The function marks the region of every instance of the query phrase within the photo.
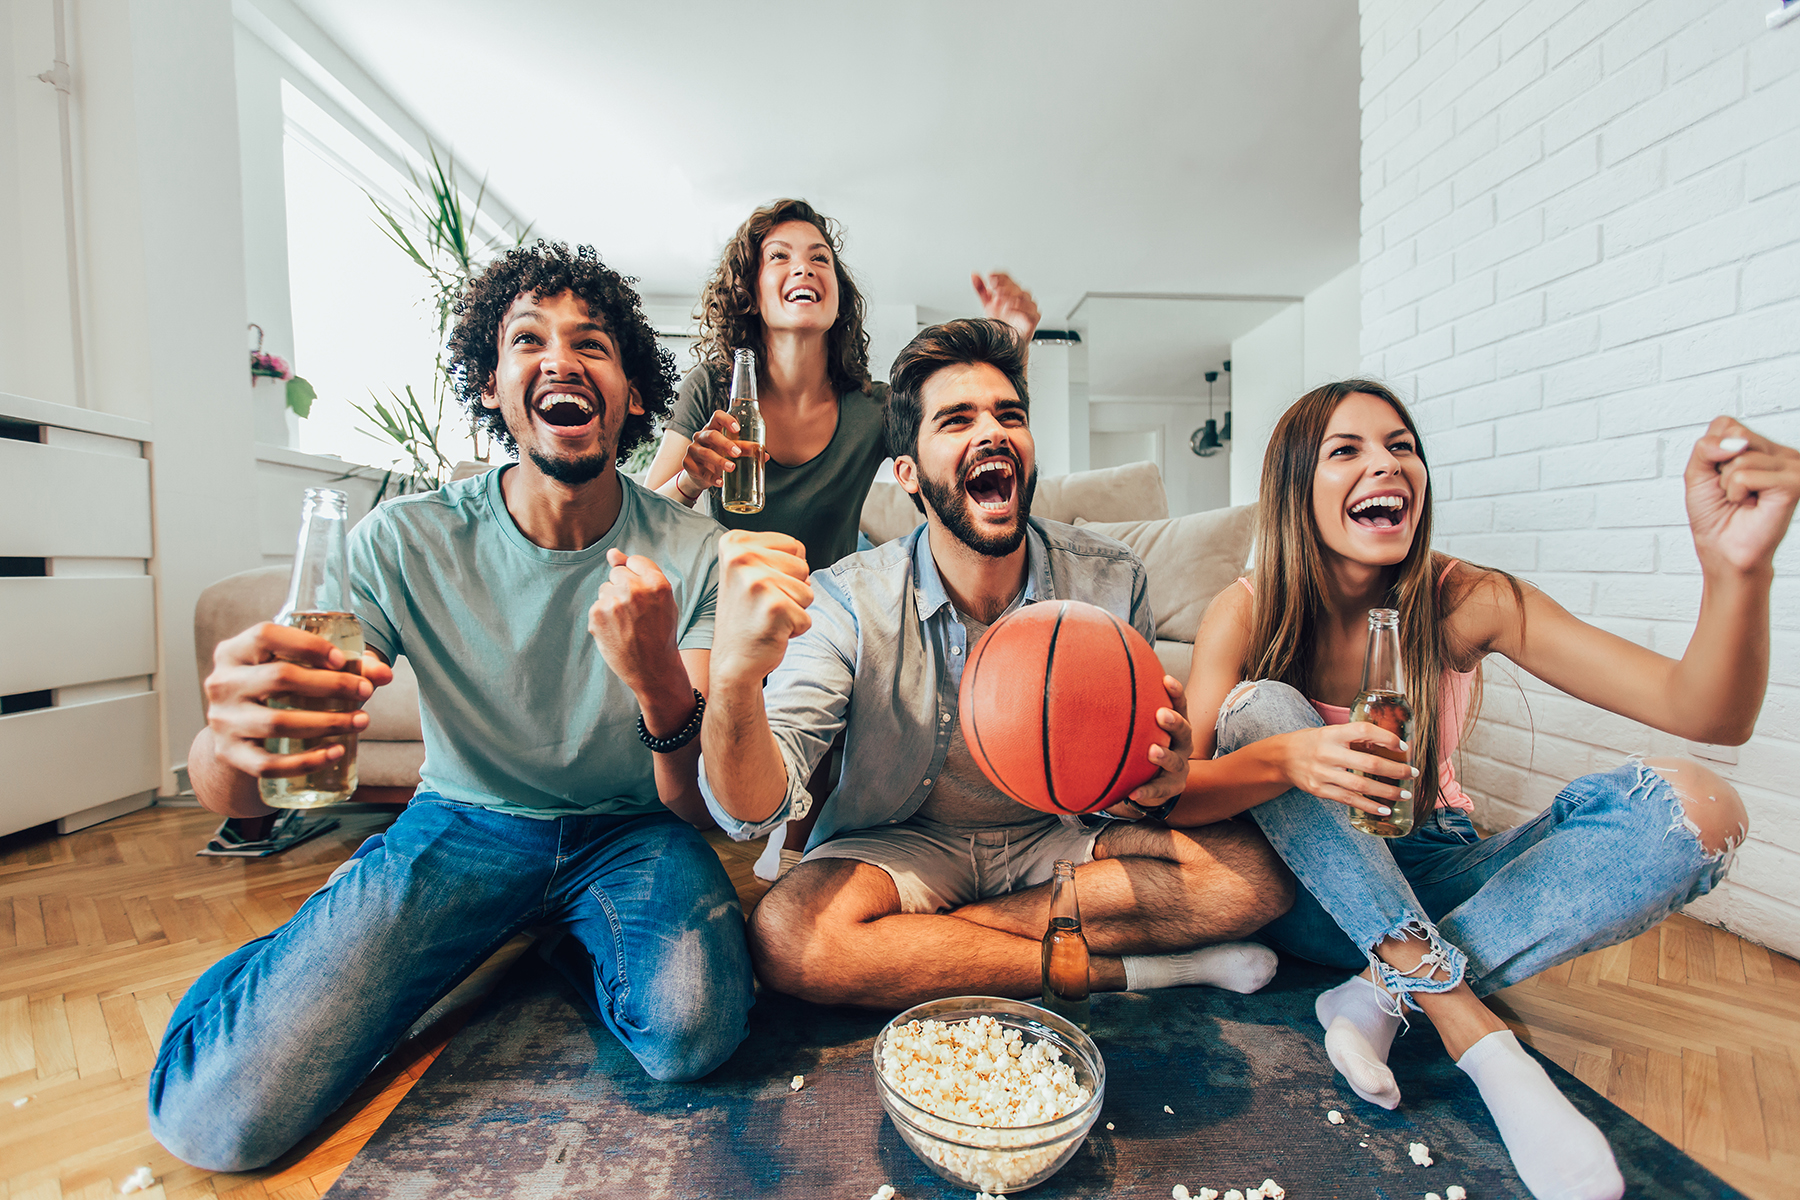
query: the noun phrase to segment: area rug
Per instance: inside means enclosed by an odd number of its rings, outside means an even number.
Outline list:
[[[750,1038],[723,1068],[696,1084],[660,1084],[649,1079],[552,970],[528,954],[392,1113],[328,1194],[333,1199],[628,1197],[632,1200],[768,1197],[863,1200],[885,1182],[905,1200],[967,1196],[925,1168],[895,1133],[876,1100],[870,1047],[884,1015],[814,1006],[764,992],[752,1011]],[[1312,1010],[1314,996],[1344,976],[1286,960],[1273,983],[1253,997],[1200,988],[1095,997],[1093,1033],[1108,1066],[1105,1106],[1086,1144],[1059,1174],[1028,1193],[1033,1197],[1170,1197],[1173,1186],[1249,1189],[1272,1177],[1295,1200],[1335,1197],[1418,1200],[1460,1184],[1471,1200],[1526,1195],[1471,1082],[1452,1065],[1424,1021],[1397,1042],[1391,1062],[1407,1099],[1394,1113],[1364,1103],[1339,1082],[1327,1061]],[[1634,1197],[1738,1197],[1737,1193],[1633,1118],[1558,1067],[1545,1064],[1566,1095],[1608,1135]],[[1416,1165],[1407,1150],[1415,1141],[1428,1147],[1433,1166]]]

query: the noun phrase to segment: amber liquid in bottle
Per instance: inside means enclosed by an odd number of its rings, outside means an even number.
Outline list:
[[[1088,1028],[1090,1017],[1090,954],[1081,926],[1072,862],[1060,859],[1054,866],[1049,920],[1042,944],[1042,1006],[1083,1029]]]
[[[363,646],[362,629],[348,602],[347,495],[334,489],[315,488],[306,491],[300,534],[287,600],[273,621],[324,637],[343,653],[345,673],[360,675]],[[347,802],[356,789],[357,735],[353,732],[313,738],[265,738],[265,749],[272,754],[294,754],[334,745],[344,746],[345,754],[336,760],[303,775],[259,779],[259,796],[265,804],[275,808],[309,809]],[[360,708],[361,700],[279,695],[268,699],[269,708],[343,712]]]
[[[1369,635],[1361,688],[1351,708],[1350,721],[1374,723],[1410,745],[1413,731],[1413,710],[1406,694],[1397,629],[1398,610],[1374,609],[1369,612]],[[1380,837],[1402,837],[1411,832],[1414,824],[1413,799],[1380,799],[1393,810],[1387,818],[1352,808],[1349,820],[1357,828]],[[1353,748],[1393,761],[1409,763],[1411,754],[1359,742]],[[1417,792],[1413,780],[1382,777],[1382,782],[1397,783],[1404,791]]]
[[[726,511],[743,514],[755,514],[765,507],[765,427],[757,399],[755,353],[747,349],[740,349],[735,353],[731,385],[729,415],[738,423],[737,444],[742,453],[735,461],[733,470],[725,473],[721,486],[721,503]]]

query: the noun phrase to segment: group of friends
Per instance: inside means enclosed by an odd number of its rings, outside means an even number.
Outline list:
[[[1480,998],[1561,962],[1634,936],[1721,882],[1749,821],[1731,784],[1695,760],[1640,757],[1572,781],[1536,819],[1482,838],[1452,764],[1492,652],[1583,701],[1695,742],[1740,743],[1749,737],[1767,685],[1772,558],[1800,495],[1800,455],[1720,416],[1694,445],[1682,483],[1704,590],[1694,635],[1678,660],[1580,620],[1535,586],[1432,551],[1432,484],[1419,428],[1398,396],[1374,380],[1347,380],[1307,392],[1276,423],[1262,470],[1254,567],[1205,610],[1186,682],[1169,677],[1153,777],[1125,801],[1091,818],[1055,817],[1016,804],[987,781],[963,742],[956,701],[964,661],[987,627],[1024,604],[1072,598],[1100,606],[1154,638],[1144,565],[1117,540],[1030,515],[1037,474],[1025,364],[1038,309],[1006,275],[974,277],[985,317],[926,327],[873,382],[862,298],[841,259],[838,227],[801,201],[759,208],[734,235],[700,302],[699,364],[679,383],[628,281],[588,249],[540,243],[508,252],[466,285],[450,347],[461,399],[518,463],[379,507],[351,533],[351,590],[368,649],[357,675],[325,639],[271,623],[220,644],[188,770],[203,804],[229,816],[261,815],[257,780],[324,766],[341,747],[278,756],[264,742],[361,730],[367,714],[269,707],[283,693],[362,703],[406,656],[418,677],[426,758],[417,795],[280,928],[228,954],[189,988],[168,1023],[148,1088],[153,1132],[186,1161],[238,1171],[271,1163],[336,1108],[431,1005],[523,929],[654,1079],[694,1080],[721,1066],[745,1037],[755,983],[814,1001],[892,1009],[959,993],[1037,996],[1052,864],[1074,861],[1095,991],[1207,985],[1254,993],[1274,974],[1277,950],[1355,973],[1316,1000],[1326,1052],[1359,1097],[1390,1109],[1402,1099],[1386,1053],[1411,1013],[1423,1013],[1480,1092],[1527,1187],[1538,1197],[1615,1197],[1624,1189],[1610,1149]],[[1410,743],[1351,716],[1370,608],[1396,608],[1415,718]],[[757,350],[768,505],[753,517],[723,512],[718,484],[745,461],[723,396],[733,349]],[[703,828],[740,838],[786,837],[785,871],[747,919]],[[858,512],[887,457],[925,520],[910,535],[858,552]],[[1420,815],[1410,837],[1383,840],[1352,828],[1350,809],[1382,813],[1405,797]],[[621,473],[618,461],[661,423],[665,432],[644,486]]]

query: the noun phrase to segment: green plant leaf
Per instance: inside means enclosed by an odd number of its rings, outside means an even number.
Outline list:
[[[316,398],[316,392],[313,386],[305,379],[296,375],[290,378],[286,384],[286,406],[302,419],[309,417],[313,402]]]

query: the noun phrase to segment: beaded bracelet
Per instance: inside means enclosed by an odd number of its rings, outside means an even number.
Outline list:
[[[669,753],[686,746],[700,732],[706,699],[699,691],[694,689],[695,709],[686,723],[671,736],[659,738],[649,733],[641,711],[637,721],[637,732],[640,740],[655,753]]]

